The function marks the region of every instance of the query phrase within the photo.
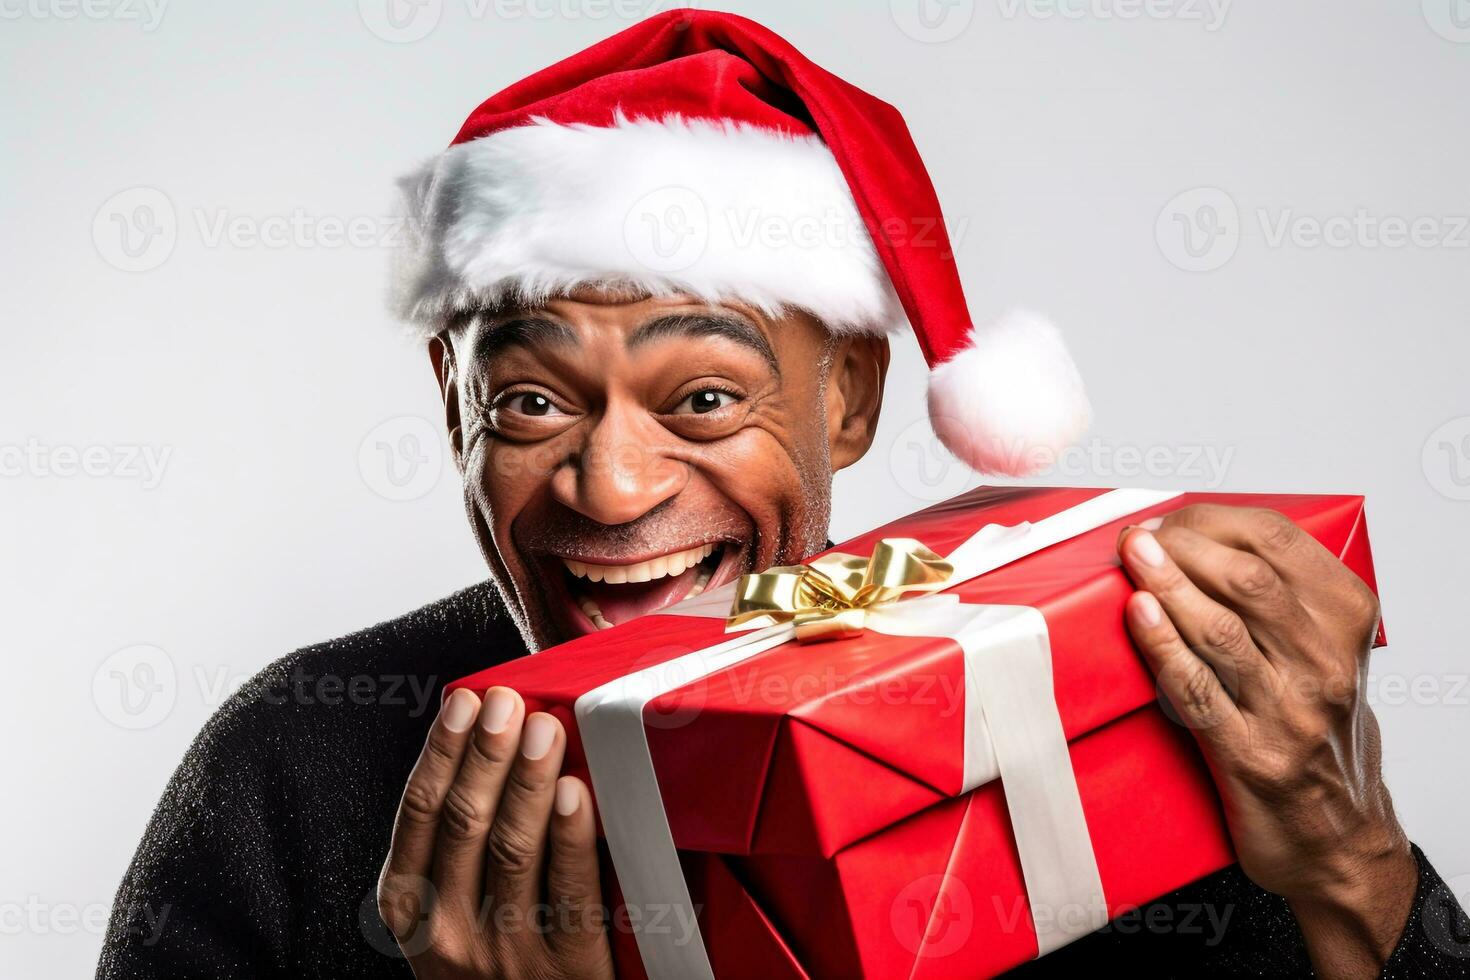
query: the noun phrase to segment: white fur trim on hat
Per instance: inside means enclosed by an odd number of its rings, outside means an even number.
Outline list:
[[[929,414],[940,441],[971,467],[983,473],[1021,475],[1054,465],[1057,455],[1085,432],[1091,422],[1091,410],[1083,382],[1057,328],[1037,314],[1016,311],[989,326],[972,328],[967,348],[931,371],[928,393]]]
[[[441,330],[445,316],[503,302],[532,304],[582,286],[630,287],[656,295],[684,292],[708,302],[740,301],[772,314],[794,307],[808,311],[835,332],[887,332],[907,322],[838,165],[818,136],[791,136],[747,125],[672,118],[632,120],[619,116],[611,127],[556,124],[543,119],[452,147],[400,182],[406,198],[404,242],[396,252],[393,303],[399,315],[427,335]]]

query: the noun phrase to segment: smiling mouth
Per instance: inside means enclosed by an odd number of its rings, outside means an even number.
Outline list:
[[[703,592],[718,574],[725,558],[733,556],[735,549],[723,542],[708,542],[640,561],[622,564],[600,563],[559,556],[569,596],[593,629],[602,630],[637,618]]]

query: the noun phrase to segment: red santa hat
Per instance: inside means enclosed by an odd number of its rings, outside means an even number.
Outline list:
[[[1035,314],[1015,313],[986,328],[972,325],[939,204],[927,173],[899,111],[812,63],[784,39],[748,19],[726,13],[680,9],[659,14],[494,94],[471,113],[448,149],[400,182],[407,199],[407,234],[396,258],[395,301],[399,314],[429,336],[441,329],[447,316],[507,302],[532,303],[586,285],[630,287],[656,295],[681,292],[712,302],[740,301],[773,314],[790,307],[806,310],[836,334],[881,333],[911,325],[931,370],[927,404],[937,433],[950,449],[979,471],[1014,474],[1036,468],[1086,430],[1091,411],[1078,373],[1056,329]]]

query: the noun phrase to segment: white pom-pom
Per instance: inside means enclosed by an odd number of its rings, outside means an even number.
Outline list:
[[[966,349],[931,371],[927,403],[935,432],[949,450],[979,472],[1019,476],[1048,467],[1088,429],[1092,411],[1079,373],[1056,327],[1037,314],[1015,310],[991,325],[972,329]]]

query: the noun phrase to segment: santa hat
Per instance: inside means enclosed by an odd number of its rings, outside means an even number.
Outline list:
[[[935,190],[898,111],[816,65],[779,36],[747,19],[726,13],[680,9],[658,14],[494,95],[472,112],[447,150],[401,181],[407,200],[406,240],[397,257],[395,304],[401,316],[430,336],[452,315],[506,302],[533,303],[581,286],[624,286],[653,294],[688,293],[710,302],[740,301],[770,312],[804,309],[836,334],[881,333],[911,325],[931,370],[928,409],[942,442],[977,470],[1017,474],[1044,464],[1085,430],[1091,414],[1080,377],[1055,328],[1035,314],[1013,313],[990,327],[972,326]]]

